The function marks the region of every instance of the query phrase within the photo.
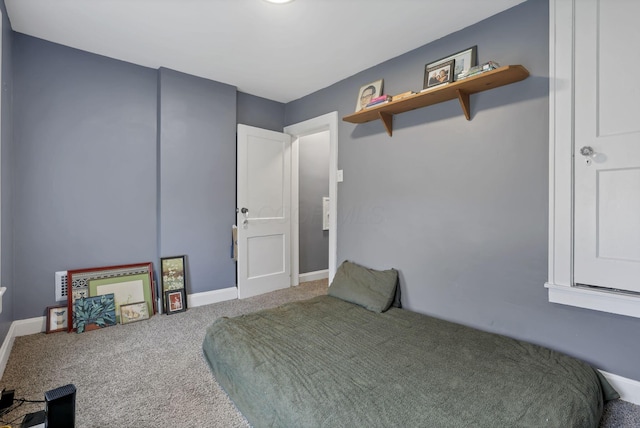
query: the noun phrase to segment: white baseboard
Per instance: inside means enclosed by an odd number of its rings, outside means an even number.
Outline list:
[[[630,379],[600,370],[600,371],[611,385],[620,395],[622,400],[638,405],[640,405],[640,381]]]
[[[231,287],[223,289],[191,294],[187,296],[187,303],[188,307],[196,307],[220,302],[237,299],[238,297],[237,287]]]
[[[323,269],[325,270],[320,270],[312,272],[304,273],[299,274],[299,282],[313,281],[317,280],[326,279],[329,277],[329,270],[327,269]]]
[[[10,354],[15,338],[14,324],[12,323],[1,347],[0,348],[0,377],[2,376],[6,367]]]
[[[43,317],[38,317],[27,319],[15,321],[12,323],[12,327],[15,327],[15,333],[14,337],[16,337],[39,333],[42,332],[46,332],[46,317],[42,316]]]

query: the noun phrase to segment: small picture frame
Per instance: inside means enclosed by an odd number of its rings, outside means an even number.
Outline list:
[[[452,77],[452,81],[456,81],[459,75],[477,64],[477,45],[440,59],[426,65],[425,68],[425,79],[424,88],[427,88],[427,74],[426,70],[449,61],[454,60],[454,68]]]
[[[51,306],[47,307],[46,328],[46,334],[69,330],[68,329],[68,305],[61,305],[59,306]]]
[[[362,86],[359,91],[355,111],[356,112],[360,111],[365,108],[368,103],[374,98],[382,95],[383,87],[383,79],[381,79]]]
[[[431,68],[427,68],[425,72],[425,81],[424,85],[425,89],[440,85],[446,83],[452,82],[453,74],[454,60],[451,60],[444,63],[439,64]]]
[[[165,308],[167,314],[171,314],[185,311],[187,308],[187,303],[185,290],[184,288],[179,290],[170,290],[165,292]]]
[[[128,324],[130,323],[144,320],[149,319],[149,314],[147,302],[143,301],[139,302],[122,305],[120,307],[120,320],[121,324]]]
[[[185,261],[186,255],[180,255],[182,256],[165,257],[161,258],[161,280],[163,293],[170,290],[177,290],[186,288]]]

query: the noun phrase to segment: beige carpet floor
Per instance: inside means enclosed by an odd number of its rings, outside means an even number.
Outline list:
[[[120,325],[80,334],[72,333],[37,334],[16,338],[0,387],[15,390],[16,399],[42,400],[45,391],[71,383],[77,387],[76,414],[76,426],[94,428],[120,427],[125,428],[170,427],[247,427],[248,423],[216,382],[204,359],[201,348],[206,329],[217,317],[238,315],[277,306],[286,302],[307,299],[327,292],[327,280],[306,283],[299,286],[243,300],[235,300],[189,309],[185,312],[171,315],[157,315],[148,320],[126,325]],[[640,407],[618,400],[607,405],[601,427],[640,427]],[[24,403],[0,418],[5,423],[10,422],[13,427],[19,426],[25,414],[44,409],[44,403]]]
[[[16,397],[42,401],[45,391],[71,383],[77,387],[76,412],[76,426],[101,428],[114,427],[245,427],[249,425],[216,382],[203,356],[202,345],[206,329],[217,317],[234,316],[280,305],[284,302],[307,299],[326,292],[328,283],[325,279],[243,300],[235,300],[189,309],[185,312],[169,315],[156,315],[147,320],[78,334],[72,333],[35,334],[16,338],[0,386],[15,390]],[[25,403],[10,413],[1,417],[4,422],[14,421],[12,426],[19,426],[24,414],[44,409],[43,403]]]

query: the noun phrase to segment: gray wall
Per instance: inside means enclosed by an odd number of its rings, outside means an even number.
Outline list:
[[[11,154],[2,160],[12,164],[1,172],[11,176],[2,186],[11,186],[2,199],[13,196],[2,208],[11,207],[14,218],[11,230],[11,214],[3,217],[3,226],[10,230],[3,238],[3,257],[9,260],[3,267],[3,282],[11,284],[6,310],[7,321],[44,315],[45,306],[54,304],[54,271],[150,261],[158,267],[159,257],[187,254],[188,292],[194,293],[235,286],[235,265],[231,258],[231,227],[235,218],[235,155],[236,91],[234,87],[164,69],[154,70],[91,54],[13,32],[14,103],[13,144],[3,142],[3,151]],[[250,98],[244,103],[247,111],[256,111]],[[282,124],[284,105],[280,105],[280,129]],[[252,120],[256,114],[246,114]]]
[[[13,197],[14,223],[14,318],[21,319],[44,315],[45,307],[54,303],[54,271],[150,261],[156,259],[156,112],[157,94],[156,71],[76,50],[15,33],[14,54],[14,193]]]
[[[328,231],[322,230],[323,217],[322,208],[322,197],[329,197],[329,130],[301,137],[299,145],[299,273],[305,273],[328,269]]]
[[[12,151],[13,130],[12,115],[13,73],[12,52],[13,34],[6,13],[4,2],[0,2],[0,8],[3,14],[2,27],[2,61],[1,80],[2,102],[1,109],[2,133],[0,137],[1,163],[1,210],[1,271],[0,284],[7,288],[2,304],[2,312],[0,316],[0,338],[4,338],[10,327],[13,316],[13,236],[12,207],[11,201],[13,168]]]
[[[284,125],[284,118],[285,104],[270,100],[241,92],[237,92],[237,123],[275,131],[282,132]]]
[[[378,269],[394,267],[400,270],[403,303],[410,309],[549,346],[585,360],[599,368],[640,381],[640,367],[637,363],[640,342],[628,339],[637,336],[638,319],[549,303],[544,283],[547,278],[548,191],[548,1],[531,0],[512,9],[377,66],[299,100],[287,104],[285,122],[290,125],[337,109],[341,117],[352,112],[359,87],[383,77],[387,94],[421,89],[425,64],[477,44],[480,63],[491,59],[503,64],[524,64],[532,75],[524,81],[471,96],[471,121],[466,121],[456,100],[394,116],[394,137],[388,137],[380,121],[359,125],[339,122],[339,168],[344,170],[344,182],[338,188],[338,262],[347,259]]]
[[[540,343],[585,359],[599,368],[640,381],[636,357],[640,352],[640,343],[625,338],[636,337],[637,319],[548,303],[543,284],[547,277],[548,141],[548,5],[546,0],[531,0],[508,11],[363,72],[285,106],[284,124],[293,124],[337,109],[341,117],[352,112],[358,87],[383,77],[387,94],[421,89],[425,63],[477,44],[480,61],[495,60],[504,64],[524,64],[532,74],[526,81],[471,96],[472,121],[466,121],[456,100],[395,116],[393,137],[388,137],[379,121],[361,125],[339,122],[339,168],[344,169],[345,181],[338,186],[338,261],[348,259],[376,268],[396,267],[400,270],[404,303],[410,309]],[[158,72],[14,34],[13,55],[14,100],[13,147],[7,147],[7,126],[2,129],[3,166],[12,161],[8,171],[3,168],[3,210],[13,209],[13,243],[3,234],[3,279],[12,287],[5,309],[15,320],[42,315],[45,306],[53,303],[53,272],[60,269],[155,259],[158,255],[157,102]],[[238,102],[238,121],[245,112],[260,126],[264,117],[249,114],[253,109]],[[8,177],[11,208],[7,208],[6,176],[13,167],[13,177]],[[12,74],[4,63],[3,84],[11,81]],[[215,224],[226,231],[229,222],[225,217]],[[0,319],[0,333],[7,328],[4,311]],[[12,224],[3,211],[3,232]],[[235,165],[230,161],[228,173],[235,176]],[[15,251],[7,256],[5,249],[14,245]],[[3,108],[3,120],[12,111]]]
[[[162,257],[186,254],[188,278],[187,293],[194,293],[235,286],[235,265],[230,253],[231,243],[231,228],[235,221],[236,109],[236,92],[235,87],[162,68],[159,72],[159,114],[160,128],[159,139],[160,187],[159,196],[160,253]]]

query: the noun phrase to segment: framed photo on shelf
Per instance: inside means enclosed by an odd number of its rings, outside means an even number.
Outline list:
[[[446,62],[438,64],[430,68],[425,71],[425,89],[451,82],[453,78],[453,74],[454,60],[450,60]]]
[[[121,324],[126,324],[138,321],[149,319],[148,304],[144,301],[139,302],[126,304],[120,306],[120,320]]]
[[[151,296],[151,307],[149,311],[150,315],[156,313],[155,285],[153,281],[153,264],[150,262],[137,264],[121,265],[101,267],[86,269],[68,270],[68,322],[67,327],[68,331],[74,331],[76,328],[74,317],[75,313],[75,301],[79,299],[91,297],[90,290],[90,282],[95,281],[133,275],[144,275],[143,284],[149,284]],[[93,284],[97,286],[98,282]]]
[[[454,62],[452,81],[456,81],[458,76],[459,75],[473,66],[477,65],[477,45],[462,51],[430,63],[425,66],[425,77],[424,88],[427,88],[427,70],[446,62],[453,60]]]
[[[165,302],[166,307],[165,309],[167,314],[171,314],[184,311],[187,309],[187,305],[185,289],[184,288],[179,290],[170,290],[165,292]]]
[[[381,79],[362,86],[359,91],[356,106],[355,112],[357,112],[365,108],[365,107],[371,100],[371,99],[382,95],[383,87],[383,79]]]
[[[47,307],[46,326],[46,334],[53,333],[63,331],[67,331],[68,319],[68,305],[60,305],[58,306],[53,306]]]

